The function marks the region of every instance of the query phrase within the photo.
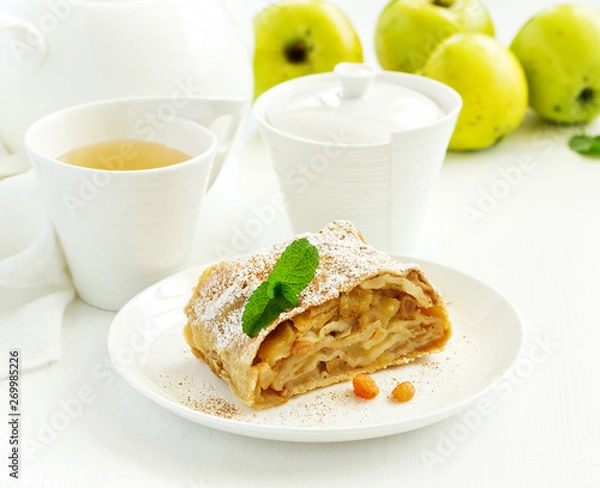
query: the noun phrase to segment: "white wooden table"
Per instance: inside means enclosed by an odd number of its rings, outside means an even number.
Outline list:
[[[176,417],[133,390],[112,370],[106,351],[107,332],[114,314],[97,310],[76,299],[68,308],[63,327],[63,359],[58,363],[21,377],[23,424],[28,453],[22,460],[20,486],[40,488],[195,487],[323,486],[488,487],[600,487],[600,323],[598,316],[600,272],[600,162],[581,158],[568,150],[566,140],[576,129],[558,129],[546,126],[530,114],[522,128],[491,151],[448,155],[425,226],[414,255],[449,265],[477,276],[502,292],[519,310],[527,330],[526,355],[507,381],[486,397],[492,406],[412,432],[375,440],[324,445],[283,443],[257,440],[211,430]],[[257,206],[267,204],[278,189],[259,136],[250,123],[244,147],[230,164],[203,205],[200,232],[191,265],[214,259],[228,250],[246,252],[291,233],[286,214],[279,212],[257,237],[245,241],[238,237],[248,219],[257,217]],[[488,0],[501,41],[508,42],[526,18],[550,1]],[[373,59],[371,38],[374,22],[384,2],[339,1],[360,31],[369,60]],[[0,486],[14,486],[6,480],[3,454]],[[589,130],[600,134],[600,119]],[[480,212],[475,222],[464,216]]]

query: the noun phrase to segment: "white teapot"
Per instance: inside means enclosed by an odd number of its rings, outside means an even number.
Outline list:
[[[28,165],[23,146],[23,136],[28,126],[42,115],[68,106],[90,101],[130,96],[151,95],[171,96],[175,99],[193,96],[252,97],[253,89],[252,58],[252,26],[250,16],[244,12],[244,0],[26,0],[2,0],[0,7],[0,177],[23,171]]]

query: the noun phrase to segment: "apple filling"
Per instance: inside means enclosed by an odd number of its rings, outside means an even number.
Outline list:
[[[412,272],[405,278],[386,274],[367,280],[341,296],[283,322],[267,335],[262,343],[252,366],[257,371],[256,396],[260,407],[267,407],[286,402],[290,397],[303,392],[349,379],[357,373],[374,371],[396,364],[401,364],[440,347],[447,341],[449,328],[442,307],[434,304],[429,294],[427,285],[421,282],[417,273]]]

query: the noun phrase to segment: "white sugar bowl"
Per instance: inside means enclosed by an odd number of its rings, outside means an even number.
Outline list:
[[[313,231],[334,220],[344,219],[353,221],[371,244],[383,250],[402,253],[413,247],[462,105],[461,97],[451,88],[439,82],[416,75],[393,72],[377,72],[363,64],[341,63],[333,72],[302,77],[280,84],[261,95],[255,103],[255,111],[261,133],[272,159],[295,232]]]

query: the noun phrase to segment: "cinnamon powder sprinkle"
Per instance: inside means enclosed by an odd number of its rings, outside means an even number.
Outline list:
[[[226,419],[232,419],[240,414],[240,410],[235,405],[220,397],[210,397],[199,399],[192,399],[189,395],[186,401],[184,401],[185,406],[206,414],[212,415]]]

